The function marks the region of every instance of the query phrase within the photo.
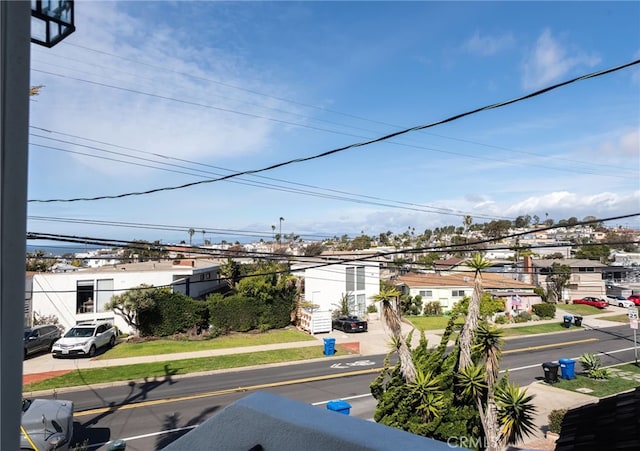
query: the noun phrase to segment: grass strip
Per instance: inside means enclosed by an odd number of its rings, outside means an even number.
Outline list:
[[[614,372],[608,380],[601,380],[591,379],[584,375],[576,373],[576,378],[569,380],[561,379],[552,386],[576,392],[579,392],[578,389],[586,388],[593,391],[586,394],[600,398],[623,392],[640,386],[640,382],[633,377],[627,378],[619,377]],[[615,369],[640,376],[640,368],[633,363],[613,367]],[[579,365],[578,361],[575,365]]]
[[[569,328],[563,327],[562,323],[559,322],[555,323],[551,323],[535,324],[515,327],[501,328],[504,337],[513,336],[530,335],[554,332],[564,332],[574,330],[582,330],[582,327],[578,327],[573,325]]]
[[[23,393],[34,391],[121,381],[144,380],[148,383],[161,383],[169,380],[172,376],[192,373],[275,363],[304,360],[325,357],[323,353],[324,346],[312,346],[300,348],[286,349],[241,354],[225,355],[200,358],[176,360],[165,362],[155,362],[87,369],[78,369],[69,373],[42,381],[23,386]],[[347,351],[336,348],[336,355],[348,355]]]
[[[250,346],[316,340],[316,338],[296,329],[280,329],[259,333],[247,333],[227,335],[209,339],[195,340],[182,340],[159,339],[136,343],[132,342],[121,343],[99,356],[98,360],[145,356],[220,349],[245,347]]]
[[[582,304],[557,304],[557,309],[562,310],[574,315],[585,316],[611,312],[612,310],[606,309],[600,309],[596,307],[588,305]]]
[[[450,318],[445,316],[405,316],[417,329],[422,330],[440,330],[446,328]],[[460,318],[456,320],[455,324],[464,324],[464,318]]]

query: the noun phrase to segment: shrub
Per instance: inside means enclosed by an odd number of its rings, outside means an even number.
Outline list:
[[[534,314],[532,315],[531,316],[531,320],[534,321],[539,321],[541,319],[538,315]]]
[[[200,330],[207,321],[207,311],[205,302],[195,300],[181,293],[162,293],[155,299],[155,305],[150,309],[139,312],[140,331],[140,335],[145,336],[151,335],[156,336],[170,336],[179,333],[187,332],[189,329],[196,328]]]
[[[549,303],[541,303],[539,304],[534,304],[532,307],[533,313],[544,319],[554,319],[556,312],[556,305]]]
[[[442,313],[442,306],[439,301],[432,301],[427,303],[426,303],[424,307],[424,315],[427,316],[440,316]]]
[[[500,314],[502,315],[497,315],[494,320],[495,324],[506,324],[509,322],[509,318],[505,315]]]
[[[523,311],[513,318],[514,320],[514,322],[519,323],[526,322],[530,320],[531,320],[531,314],[525,311]]]
[[[367,306],[366,312],[369,313],[377,313],[377,308],[375,304],[371,304]]]
[[[548,417],[549,427],[549,431],[555,433],[560,434],[561,427],[564,417],[567,413],[567,409],[554,409],[549,413]]]
[[[582,366],[588,377],[592,379],[607,379],[610,374],[609,370],[601,367],[601,362],[599,357],[595,354],[585,353],[579,359]]]

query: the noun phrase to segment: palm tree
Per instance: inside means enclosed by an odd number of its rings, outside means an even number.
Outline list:
[[[284,220],[283,216],[282,218],[281,216],[279,219],[279,237],[278,241],[280,242],[281,241],[282,233],[282,223]]]
[[[483,289],[481,271],[492,265],[478,252],[471,259],[467,261],[467,265],[475,270],[474,284],[473,291],[469,304],[465,322],[459,338],[460,346],[460,352],[458,369],[462,371],[472,364],[471,354],[473,339],[478,326],[480,314],[480,303]]]
[[[381,302],[381,313],[389,330],[391,331],[393,341],[396,343],[396,349],[398,353],[400,364],[400,370],[406,383],[414,383],[416,379],[416,369],[411,352],[402,334],[401,319],[398,313],[397,304],[397,299],[401,293],[397,288],[393,287],[383,286],[380,290],[379,294],[373,296],[372,299]]]
[[[192,243],[192,238],[195,233],[195,230],[193,228],[189,228],[188,232],[189,236],[189,244],[191,247]]]

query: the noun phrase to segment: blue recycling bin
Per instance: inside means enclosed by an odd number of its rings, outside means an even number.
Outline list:
[[[563,320],[563,326],[566,328],[570,328],[573,320],[573,316],[571,315],[564,315]]]
[[[575,378],[575,361],[571,359],[566,358],[562,358],[558,360],[560,366],[561,374],[561,378],[569,380]]]
[[[335,338],[324,338],[324,355],[334,355],[335,351]]]
[[[341,414],[348,415],[350,414],[350,410],[351,406],[350,404],[343,400],[335,400],[333,401],[329,401],[327,404],[327,409]]]

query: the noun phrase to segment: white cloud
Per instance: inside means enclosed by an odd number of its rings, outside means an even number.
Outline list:
[[[535,89],[549,84],[567,76],[573,69],[585,66],[590,68],[600,63],[600,57],[596,55],[591,55],[578,49],[575,49],[565,46],[554,37],[549,29],[545,29],[538,38],[535,46],[527,57],[523,65],[523,75],[522,84],[525,89]]]
[[[512,49],[515,45],[515,39],[512,33],[506,33],[499,35],[481,35],[477,30],[474,35],[463,44],[463,48],[467,50],[470,53],[485,56],[489,56],[494,55],[502,51]]]

